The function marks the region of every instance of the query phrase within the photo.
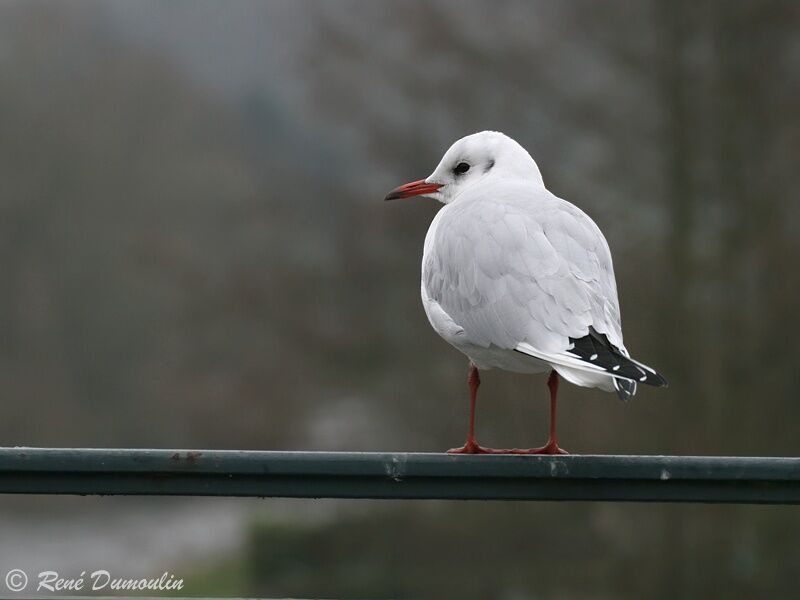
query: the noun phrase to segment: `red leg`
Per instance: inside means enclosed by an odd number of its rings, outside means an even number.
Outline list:
[[[517,454],[567,454],[569,453],[559,447],[557,441],[557,422],[556,417],[557,401],[557,397],[559,381],[558,375],[554,369],[550,375],[547,382],[550,391],[551,413],[549,438],[546,445],[538,448],[522,449],[514,449],[510,452]]]
[[[479,371],[475,365],[470,363],[469,367],[468,382],[470,393],[470,406],[469,427],[466,442],[464,446],[457,448],[453,448],[447,451],[448,453],[459,454],[497,454],[508,453],[508,450],[502,450],[487,448],[478,445],[475,438],[475,417],[477,394],[480,383]]]

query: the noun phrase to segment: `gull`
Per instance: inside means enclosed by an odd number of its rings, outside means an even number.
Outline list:
[[[575,385],[613,392],[626,401],[635,394],[639,383],[665,388],[667,381],[652,368],[631,358],[623,342],[618,296],[609,245],[597,225],[583,211],[547,190],[535,161],[521,145],[501,132],[485,131],[459,139],[449,148],[430,177],[397,187],[384,200],[422,196],[444,203],[434,218],[424,241],[421,286],[422,305],[434,331],[469,358],[468,380],[470,412],[466,444],[447,452],[473,454],[498,453],[543,454],[566,454],[557,442],[556,411],[559,376]],[[475,439],[475,415],[480,370],[497,369],[528,374],[549,372],[550,424],[549,440],[543,447],[504,450],[481,447]]]

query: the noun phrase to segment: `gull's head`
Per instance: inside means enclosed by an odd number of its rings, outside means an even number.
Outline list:
[[[490,131],[485,131],[467,136],[458,140],[449,148],[432,174],[425,179],[409,183],[392,190],[384,199],[390,200],[415,196],[425,196],[446,204],[454,200],[459,194],[480,182],[495,178],[522,179],[529,181],[532,185],[543,187],[542,177],[535,162],[524,148],[515,141],[502,133]]]

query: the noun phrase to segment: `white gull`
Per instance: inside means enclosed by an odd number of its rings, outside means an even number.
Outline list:
[[[624,401],[635,395],[637,383],[666,387],[666,381],[655,370],[631,358],[623,342],[618,297],[609,245],[595,223],[579,208],[547,191],[536,163],[522,146],[502,133],[487,131],[465,137],[452,144],[430,177],[398,187],[386,196],[386,200],[424,195],[445,204],[433,219],[424,243],[421,292],[424,309],[435,332],[469,357],[470,419],[466,445],[450,451],[460,453],[563,453],[556,438],[556,406],[559,375],[573,384],[616,392]],[[496,450],[478,446],[474,433],[474,416],[480,370],[495,368],[522,373],[550,372],[551,422],[549,443],[540,448]]]

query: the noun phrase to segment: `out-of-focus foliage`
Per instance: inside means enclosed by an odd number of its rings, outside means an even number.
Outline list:
[[[551,190],[588,211],[606,233],[614,256],[628,348],[666,373],[669,390],[644,390],[627,406],[602,392],[564,387],[560,431],[563,445],[574,452],[796,455],[800,431],[798,334],[800,190],[800,5],[791,1],[646,2],[366,2],[7,2],[0,5],[0,345],[0,438],[5,445],[154,446],[384,450],[440,450],[460,443],[465,424],[465,359],[431,332],[418,301],[419,262],[424,234],[437,207],[419,200],[385,205],[380,200],[390,187],[429,174],[451,141],[479,129],[502,129],[532,151]],[[790,512],[741,509],[639,507],[632,528],[624,506],[525,506],[504,522],[500,508],[476,505],[429,514],[401,504],[386,514],[304,532],[256,530],[252,552],[253,593],[435,597],[486,598],[492,563],[462,562],[458,555],[498,547],[482,559],[531,571],[498,588],[505,598],[572,595],[640,597],[655,586],[692,595],[723,589],[769,590],[784,595],[798,557],[788,541],[800,525]],[[481,442],[507,446],[540,444],[545,436],[546,394],[543,378],[487,373],[481,391],[478,426]],[[314,566],[355,542],[364,543],[351,560],[379,560],[367,590],[340,572],[351,568],[345,559],[301,586],[278,574],[273,558]],[[380,586],[414,554],[420,586]],[[435,567],[455,577],[469,569],[473,585],[448,588],[422,576]],[[555,568],[563,560],[582,578]],[[392,535],[406,534],[392,553]]]
[[[779,520],[796,522],[791,508],[777,507],[768,519],[761,508],[680,506],[627,505],[624,511],[611,505],[492,503],[430,503],[413,504],[389,503],[359,515],[349,514],[327,524],[289,525],[272,521],[258,523],[251,537],[247,571],[254,590],[278,597],[289,594],[305,598],[459,598],[470,600],[533,598],[673,598],[677,596],[754,598],[793,595],[792,573],[798,557],[794,535],[779,526]],[[653,517],[656,510],[662,518],[691,526],[678,533],[685,560],[664,552],[662,521]],[[731,522],[748,523],[747,527],[730,527]]]

